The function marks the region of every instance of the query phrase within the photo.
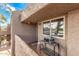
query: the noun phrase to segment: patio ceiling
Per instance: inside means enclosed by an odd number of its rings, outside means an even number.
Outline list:
[[[70,11],[74,10],[79,8],[79,4],[75,3],[74,4],[70,3],[50,3],[52,4],[48,4],[46,5],[42,8],[31,15],[27,18],[22,21],[22,22],[26,23],[31,22],[29,23],[34,23],[34,24],[41,21],[53,18],[59,16],[66,14]],[[26,14],[27,14],[27,13],[26,12]]]

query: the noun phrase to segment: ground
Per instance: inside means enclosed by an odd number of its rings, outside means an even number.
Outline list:
[[[5,47],[7,48],[0,48],[0,56],[11,56],[10,51],[11,53],[11,51],[10,47]]]

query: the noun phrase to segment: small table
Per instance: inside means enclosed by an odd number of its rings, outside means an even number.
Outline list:
[[[58,50],[58,57],[60,52],[60,47],[59,43],[55,42],[56,41],[51,41],[51,43],[44,41],[46,40],[42,40],[38,42],[38,49],[40,52],[41,54],[41,49],[46,47],[46,44],[52,45],[53,47],[54,55],[55,57],[56,50],[56,46]]]

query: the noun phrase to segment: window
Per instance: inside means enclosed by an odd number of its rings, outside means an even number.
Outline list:
[[[59,37],[63,38],[64,32],[64,23],[63,19],[65,18],[58,18],[60,19],[56,19],[49,21],[43,22],[43,30],[44,38],[52,39],[50,38],[52,37]]]
[[[43,25],[43,34],[48,35],[50,35],[50,21],[46,21],[48,22],[44,22]]]
[[[51,22],[51,36],[54,36],[63,37],[63,31],[64,25],[63,18],[59,19],[53,20]]]

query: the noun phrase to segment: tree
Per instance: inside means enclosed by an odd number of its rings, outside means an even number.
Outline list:
[[[7,11],[11,13],[9,14],[12,14],[12,10],[8,5],[7,3],[3,3],[4,7],[9,10]]]
[[[0,27],[1,29],[1,24],[6,22],[6,19],[4,15],[0,14]],[[0,45],[1,47],[2,38],[0,36]]]
[[[6,17],[4,15],[0,14],[0,23],[5,23],[6,21]]]
[[[10,13],[10,17],[12,15],[12,11],[10,7],[9,7],[7,3],[2,3],[0,6],[0,8],[3,8]],[[6,17],[2,14],[0,14],[0,28],[2,23],[3,24],[6,23]],[[1,47],[2,38],[0,36],[0,45]]]
[[[2,14],[0,14],[0,28],[2,23],[3,24],[6,23],[6,17]]]

